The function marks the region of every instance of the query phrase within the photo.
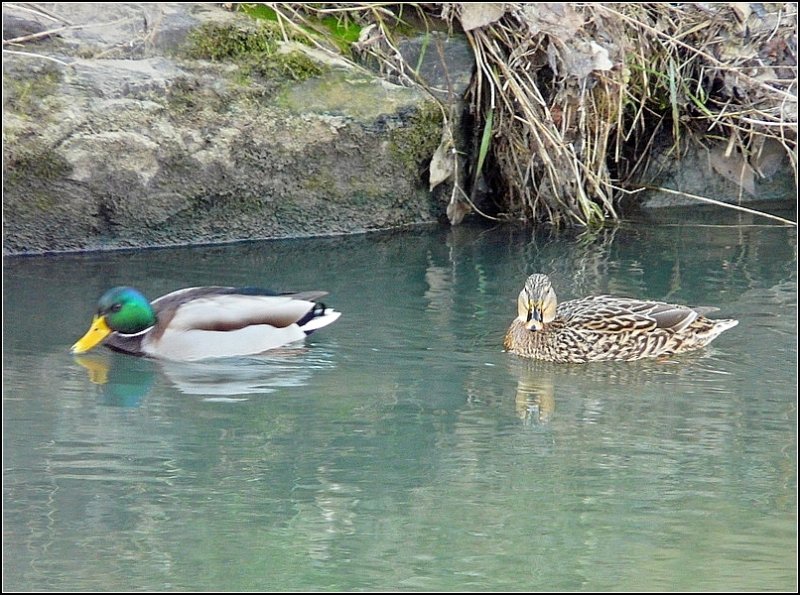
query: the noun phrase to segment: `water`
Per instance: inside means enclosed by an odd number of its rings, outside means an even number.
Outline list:
[[[552,234],[514,227],[431,228],[390,234],[115,254],[13,259],[4,262],[4,589],[9,590],[293,590],[576,590],[760,590],[797,589],[797,233],[783,226],[627,225],[594,233]],[[194,364],[165,364],[98,350],[76,359],[67,348],[87,329],[97,296],[116,284],[132,284],[153,298],[173,289],[198,284],[265,285],[281,290],[328,289],[328,303],[344,313],[338,322],[312,336],[306,345],[257,358]],[[561,300],[600,292],[719,306],[719,315],[741,320],[707,350],[662,361],[561,366],[525,361],[500,351],[525,276],[536,271],[549,272]]]

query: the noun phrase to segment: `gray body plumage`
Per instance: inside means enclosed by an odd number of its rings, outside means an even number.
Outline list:
[[[214,287],[195,287],[176,291],[156,299],[151,304],[158,320],[154,326],[136,334],[111,333],[103,342],[110,348],[132,354],[170,360],[189,361],[215,357],[243,356],[257,354],[303,339],[312,332],[335,321],[341,314],[316,301],[327,292],[307,292],[292,294],[276,294],[248,288]]]

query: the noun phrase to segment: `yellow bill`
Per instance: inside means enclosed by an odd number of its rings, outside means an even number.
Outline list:
[[[109,335],[112,331],[107,324],[104,316],[95,316],[93,320],[90,328],[83,337],[74,344],[71,349],[72,353],[78,354],[87,352],[98,344]]]

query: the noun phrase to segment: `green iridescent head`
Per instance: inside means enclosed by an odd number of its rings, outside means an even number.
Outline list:
[[[138,291],[130,287],[116,287],[106,292],[99,300],[97,310],[90,329],[72,348],[72,353],[83,353],[93,348],[114,331],[124,334],[133,334],[144,331],[156,323],[156,316],[149,301]]]
[[[154,325],[156,321],[155,314],[148,299],[135,289],[128,287],[116,287],[106,292],[98,301],[97,316],[104,316],[109,327],[114,331],[126,334],[131,334],[140,332]]]

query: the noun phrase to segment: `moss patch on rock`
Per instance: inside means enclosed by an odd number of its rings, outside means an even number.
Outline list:
[[[68,174],[71,170],[69,163],[58,153],[48,147],[42,146],[35,142],[17,145],[13,151],[7,152],[4,156],[4,171],[6,175],[4,186],[32,179],[43,182],[57,179]]]
[[[237,64],[245,77],[259,76],[265,79],[287,79],[291,81],[302,81],[323,73],[325,68],[300,52],[280,53],[278,49],[283,39],[281,30],[275,22],[259,22],[250,27],[246,27],[232,24],[206,23],[189,35],[186,51],[188,58],[203,59],[219,62],[231,62]]]
[[[419,104],[421,95],[416,90],[406,87],[388,86],[381,81],[368,75],[356,72],[332,69],[322,75],[302,83],[287,87],[276,97],[276,104],[295,113],[313,112],[320,114],[328,114],[341,115],[362,120],[373,120],[385,115],[394,114]]]
[[[56,69],[44,68],[36,70],[32,70],[23,77],[3,76],[4,106],[4,111],[11,111],[24,118],[36,119],[45,117],[52,112],[52,98],[58,89],[63,77],[62,73]]]
[[[324,73],[326,69],[301,52],[295,51],[287,53],[281,53],[273,56],[272,60],[265,65],[269,74],[275,73],[283,75],[295,81],[303,81],[309,78],[318,76]]]
[[[441,110],[435,102],[431,101],[424,104],[410,117],[407,126],[390,131],[389,136],[391,153],[402,162],[411,173],[418,173],[431,158],[441,141],[443,118]]]
[[[208,22],[191,32],[187,40],[186,54],[191,58],[204,59],[215,61],[238,60],[253,55],[274,53],[281,33],[274,24],[266,23],[251,27],[244,27],[232,24],[225,24]]]

